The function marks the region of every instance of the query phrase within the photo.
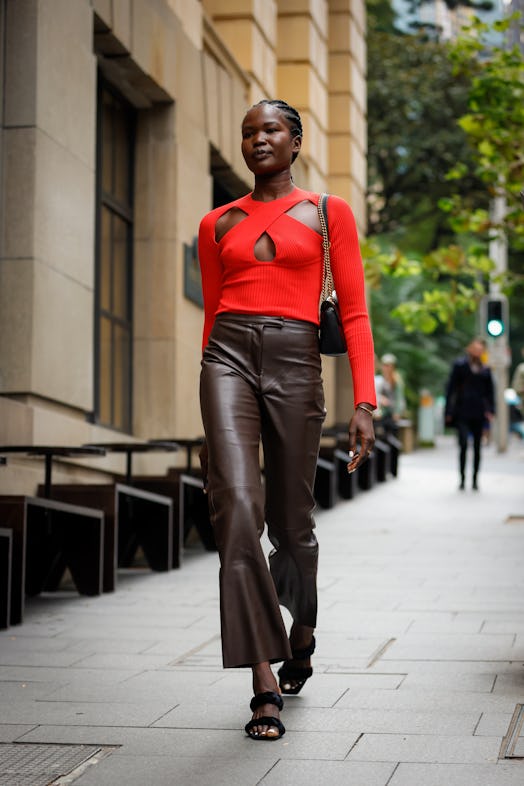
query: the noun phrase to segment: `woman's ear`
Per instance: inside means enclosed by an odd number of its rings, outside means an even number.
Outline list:
[[[292,139],[292,149],[293,153],[298,154],[301,148],[302,141],[302,137],[300,136],[294,136]]]

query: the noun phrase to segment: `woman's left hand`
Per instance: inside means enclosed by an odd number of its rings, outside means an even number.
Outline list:
[[[363,463],[367,460],[373,448],[375,441],[375,437],[373,420],[373,416],[362,409],[357,408],[352,417],[349,426],[349,448],[350,460],[347,466],[348,473],[352,473]]]

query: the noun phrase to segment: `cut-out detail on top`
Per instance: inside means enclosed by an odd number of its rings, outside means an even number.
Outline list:
[[[232,238],[241,237],[245,252],[254,261],[266,263],[272,262],[279,258],[281,245],[290,234],[297,242],[294,248],[298,248],[303,241],[299,239],[303,233],[314,233],[320,242],[321,235],[316,204],[312,199],[296,198],[296,193],[284,198],[263,202],[247,197],[241,198],[238,203],[226,208],[215,222],[215,242],[221,244],[223,251],[236,241]],[[283,224],[277,223],[283,220]]]
[[[219,242],[228,232],[244,220],[249,217],[249,213],[236,206],[228,210],[220,216],[215,225],[215,242]]]
[[[266,232],[263,232],[257,240],[254,247],[254,255],[257,260],[262,262],[273,261],[276,255],[276,247],[274,242],[270,235]]]

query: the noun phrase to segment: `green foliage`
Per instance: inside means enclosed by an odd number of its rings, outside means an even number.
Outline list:
[[[449,47],[449,57],[453,67],[453,73],[459,78],[467,77],[470,81],[468,109],[460,119],[459,123],[475,153],[473,164],[461,161],[449,171],[449,178],[459,181],[473,172],[483,183],[489,197],[501,196],[506,200],[507,210],[501,221],[471,206],[463,197],[456,195],[449,209],[456,226],[475,235],[485,243],[503,231],[513,249],[524,250],[524,212],[518,195],[524,184],[524,57],[519,45],[509,46],[506,42],[511,28],[524,29],[520,16],[516,14],[488,26],[476,18]],[[495,34],[499,40],[499,44],[492,44]]]
[[[429,251],[441,244],[453,240],[453,231],[449,228],[448,217],[438,209],[438,200],[449,195],[450,187],[446,174],[457,161],[467,161],[467,173],[472,170],[471,152],[465,134],[457,124],[457,119],[467,111],[468,79],[455,76],[445,44],[428,40],[422,35],[412,36],[372,31],[368,35],[368,168],[369,194],[368,226],[370,235],[388,235],[401,250],[408,252],[414,248],[421,252]],[[470,174],[460,186],[461,193],[469,193],[482,187],[475,174]]]
[[[432,334],[442,329],[454,330],[457,320],[474,313],[490,281],[495,281],[508,293],[517,292],[523,283],[524,215],[518,196],[524,184],[524,61],[519,46],[507,47],[501,38],[516,21],[514,17],[488,26],[476,18],[457,40],[446,45],[405,37],[401,48],[395,35],[370,37],[370,231],[376,235],[363,249],[370,283],[374,288],[383,287],[386,277],[394,279],[414,277],[418,285],[402,290],[402,299],[391,309],[408,333]],[[502,234],[510,246],[510,273],[496,272],[489,256],[490,242]],[[494,196],[503,196],[508,207],[504,214],[495,218],[490,211],[490,203]],[[422,221],[429,205],[434,212],[431,226]],[[425,226],[426,236],[417,241],[414,225]],[[396,86],[388,78],[389,68],[397,74]],[[427,66],[433,61],[438,65],[433,74]],[[391,126],[391,117],[397,117],[397,127]]]

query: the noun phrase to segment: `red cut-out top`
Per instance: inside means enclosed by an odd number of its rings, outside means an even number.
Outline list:
[[[199,258],[202,276],[205,315],[202,348],[206,346],[216,315],[224,312],[276,316],[319,323],[319,305],[323,273],[322,235],[287,213],[296,204],[307,200],[318,205],[319,194],[295,188],[289,195],[269,202],[255,201],[250,194],[209,212],[202,220],[199,231]],[[363,269],[355,220],[349,205],[339,197],[330,195],[328,199],[328,217],[331,267],[345,333],[353,379],[355,404],[364,401],[376,406],[374,376],[374,348],[366,304]],[[223,236],[218,243],[215,239],[215,227],[218,219],[234,206],[247,215]],[[275,247],[275,257],[269,261],[260,261],[255,254],[255,245],[265,232]]]

